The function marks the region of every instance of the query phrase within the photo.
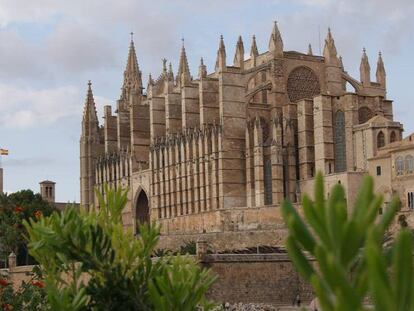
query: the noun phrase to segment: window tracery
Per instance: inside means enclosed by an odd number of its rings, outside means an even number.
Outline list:
[[[346,170],[346,151],[345,128],[345,122],[344,111],[339,110],[335,113],[334,124],[334,139],[335,161],[335,172],[342,172]]]
[[[294,69],[289,75],[287,83],[287,90],[288,96],[291,102],[295,102],[301,100],[301,99],[312,98],[320,93],[320,86],[318,78],[314,72],[308,67],[301,66]]]

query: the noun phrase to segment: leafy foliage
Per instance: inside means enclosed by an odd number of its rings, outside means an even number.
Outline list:
[[[319,174],[316,179],[314,202],[306,195],[302,198],[303,212],[303,219],[289,202],[283,202],[283,215],[289,230],[289,235],[286,242],[289,255],[301,275],[310,282],[318,298],[323,310],[366,310],[363,301],[368,296],[372,296],[376,310],[414,310],[413,260],[412,251],[412,234],[408,229],[402,228],[392,246],[383,245],[384,236],[400,205],[398,199],[394,198],[386,209],[384,214],[378,217],[378,212],[382,204],[382,196],[373,195],[373,179],[367,175],[364,180],[352,211],[347,208],[344,189],[338,184],[334,186],[328,199],[324,197],[323,177]],[[316,267],[310,259],[309,255],[313,256],[316,262]]]
[[[23,220],[39,217],[43,215],[50,215],[55,209],[51,204],[44,200],[42,198],[40,194],[35,194],[30,190],[24,190],[10,194],[0,194],[0,237],[1,241],[0,254],[0,258],[5,258],[12,252],[19,254],[19,250],[26,248],[26,242],[24,238],[25,233],[25,229],[22,224]]]
[[[207,270],[201,269],[191,257],[177,257],[167,256],[156,259],[151,258],[159,239],[159,228],[154,224],[141,224],[139,237],[135,238],[132,232],[123,228],[122,221],[122,211],[127,201],[127,190],[111,190],[106,187],[105,196],[98,194],[100,210],[89,212],[67,209],[62,214],[55,213],[48,217],[43,217],[37,221],[33,220],[25,223],[30,239],[30,252],[42,265],[45,271],[45,281],[49,301],[53,310],[155,310],[168,306],[168,310],[195,310],[199,306],[204,306],[207,311],[210,307],[204,296],[214,279]]]
[[[40,271],[38,267],[35,267],[33,276],[28,282],[22,282],[21,286],[16,290],[14,290],[12,284],[6,278],[0,278],[0,308],[3,310],[25,310],[30,311],[45,310],[49,310],[49,308],[46,297],[46,292],[44,288],[44,284],[39,273]]]

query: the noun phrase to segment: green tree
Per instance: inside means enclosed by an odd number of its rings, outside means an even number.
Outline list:
[[[372,297],[375,309],[387,311],[402,310],[414,310],[414,284],[412,246],[412,232],[405,228],[401,229],[391,246],[383,243],[385,234],[396,214],[400,204],[398,198],[393,199],[382,216],[378,216],[379,210],[383,203],[382,196],[373,194],[373,181],[371,177],[365,177],[352,211],[347,208],[344,189],[340,184],[334,186],[328,199],[324,195],[323,177],[318,173],[313,201],[305,194],[302,199],[303,217],[287,200],[283,205],[283,215],[289,230],[289,235],[286,242],[288,252],[294,264],[300,273],[312,286],[318,298],[323,310],[366,310],[364,303],[366,297]]]
[[[152,257],[159,238],[159,228],[155,225],[141,224],[139,237],[135,238],[131,230],[124,230],[122,222],[122,211],[127,201],[127,191],[122,189],[114,190],[105,189],[106,196],[98,195],[100,209],[89,213],[69,208],[60,214],[54,213],[49,217],[42,217],[37,221],[33,219],[25,223],[28,232],[30,252],[42,266],[44,270],[46,288],[49,302],[53,310],[188,310],[195,310],[200,306],[208,311],[211,307],[204,295],[215,278],[206,270],[202,268],[189,256],[168,256],[157,258]]]
[[[26,232],[22,222],[27,219],[50,215],[55,209],[50,203],[42,199],[41,195],[33,193],[31,190],[23,190],[10,194],[0,194],[0,258],[5,259],[12,251],[18,255],[19,255],[19,251],[26,249],[26,242],[24,238]]]

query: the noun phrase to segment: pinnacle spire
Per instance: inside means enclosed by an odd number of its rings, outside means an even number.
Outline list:
[[[259,54],[256,42],[256,37],[254,34],[252,38],[252,43],[250,51],[250,55],[251,57],[253,56],[257,57]]]
[[[234,60],[234,66],[241,68],[243,71],[244,67],[244,46],[243,41],[241,36],[239,36],[236,47],[236,50]]]
[[[337,56],[337,52],[334,40],[330,28],[328,28],[328,32],[327,37],[325,40],[325,44],[323,52],[323,56],[325,57],[325,61],[330,64],[333,65],[339,66],[339,60]]]
[[[130,92],[133,90],[137,91],[137,93],[142,94],[143,87],[142,86],[142,79],[138,64],[133,38],[133,32],[131,32],[131,38],[128,55],[127,64],[124,73],[124,80],[122,88],[121,99],[128,100]]]
[[[381,52],[379,52],[377,64],[376,77],[376,82],[381,84],[381,86],[385,88],[386,84],[386,73],[384,63],[383,61]]]
[[[273,27],[272,33],[269,42],[269,51],[272,52],[275,57],[283,57],[283,41],[276,21],[275,20]]]
[[[204,64],[202,56],[200,60],[199,71],[199,79],[204,78],[207,76],[207,70],[205,65]]]
[[[342,70],[343,72],[344,70],[344,68],[342,56],[339,56],[339,63]]]
[[[215,65],[217,71],[217,69],[222,69],[226,67],[226,52],[224,42],[223,35],[221,35],[220,38],[219,48],[217,54],[216,67]]]
[[[170,61],[169,63],[168,76],[168,80],[173,81],[174,81],[174,75],[172,65]]]
[[[94,128],[90,126],[91,123],[94,124],[94,127],[98,128],[98,120],[95,102],[94,99],[92,88],[92,84],[90,80],[88,82],[88,86],[85,103],[84,105],[83,118],[82,124],[83,126],[83,135],[91,135],[91,129]]]
[[[364,46],[360,66],[360,79],[363,85],[369,85],[370,83],[370,67],[368,58],[365,47]]]
[[[252,60],[253,64],[251,65],[256,66],[256,58],[257,58],[259,54],[256,42],[256,38],[253,34],[252,41],[250,52],[250,56]]]
[[[310,43],[309,42],[307,54],[309,55],[313,55],[312,47]]]
[[[191,79],[191,74],[189,68],[186,52],[184,43],[184,39],[182,39],[182,46],[180,56],[179,65],[176,80],[177,85],[181,85],[181,80],[183,75],[185,83],[189,82]]]

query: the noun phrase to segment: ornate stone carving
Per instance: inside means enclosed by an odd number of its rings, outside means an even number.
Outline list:
[[[291,102],[295,102],[302,99],[308,98],[312,98],[320,93],[320,85],[317,77],[311,69],[307,67],[302,66],[293,70],[290,74],[288,78],[287,85],[287,90],[289,98]]]

